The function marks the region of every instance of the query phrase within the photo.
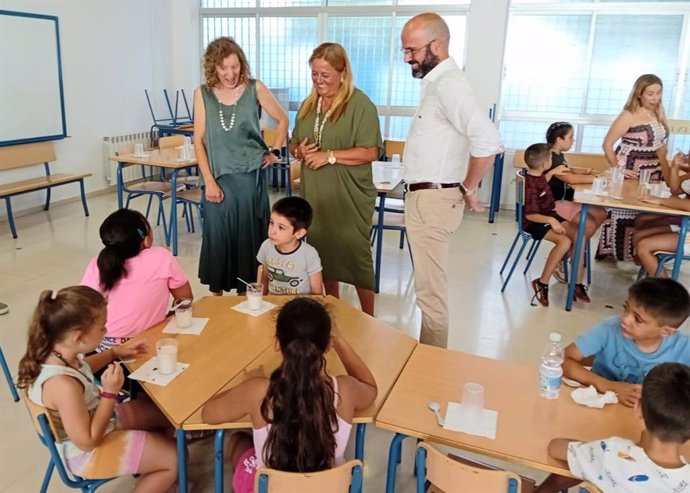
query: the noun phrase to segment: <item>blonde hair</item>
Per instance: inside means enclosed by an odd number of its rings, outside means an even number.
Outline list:
[[[343,79],[334,97],[330,107],[331,115],[331,121],[334,122],[345,112],[347,105],[353,94],[355,89],[353,79],[351,65],[345,49],[340,45],[336,43],[324,43],[315,48],[309,59],[310,67],[314,60],[324,60],[336,70],[343,75]],[[316,110],[319,96],[314,86],[311,92],[302,104],[297,115],[298,118],[304,118],[312,112]]]
[[[106,300],[98,291],[86,286],[70,286],[57,291],[46,290],[41,293],[29,327],[27,349],[19,364],[18,381],[17,387],[25,388],[31,385],[41,372],[41,365],[53,350],[55,343],[62,341],[70,331],[84,331],[90,328],[101,315],[105,316],[106,310]]]
[[[663,82],[659,77],[653,74],[643,74],[635,82],[624,108],[626,110],[633,113],[642,107],[640,100],[643,94],[648,87],[657,83],[663,89]],[[661,98],[655,110],[655,115],[660,123],[667,129],[669,128],[668,122],[663,105],[663,101]]]
[[[207,88],[211,89],[218,86],[220,83],[216,68],[222,64],[223,60],[233,54],[237,55],[240,65],[240,74],[238,84],[247,83],[251,76],[250,69],[247,59],[241,47],[230,37],[220,37],[208,44],[202,62],[204,74],[204,83]]]

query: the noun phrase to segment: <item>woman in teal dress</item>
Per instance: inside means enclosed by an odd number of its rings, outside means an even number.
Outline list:
[[[369,237],[375,205],[376,190],[373,184],[371,163],[381,154],[383,147],[376,107],[366,95],[354,86],[351,66],[344,48],[336,43],[324,43],[315,49],[309,59],[313,88],[310,94],[300,107],[293,132],[291,151],[295,157],[302,160],[301,194],[313,207],[314,217],[306,240],[317,249],[322,261],[324,282],[327,294],[339,297],[339,281],[355,285],[363,312],[374,315],[374,271]]]
[[[288,119],[286,113],[263,83],[250,77],[249,66],[243,51],[231,38],[223,37],[209,43],[203,61],[205,83],[195,91],[194,145],[196,157],[204,184],[203,205],[204,224],[199,266],[199,277],[202,284],[208,285],[211,292],[219,295],[234,288],[243,293],[246,288],[237,277],[250,281],[255,278],[257,269],[256,253],[266,237],[270,213],[266,179],[266,175],[262,170],[276,162],[288,128]],[[273,148],[267,147],[263,140],[259,120],[260,107],[279,123]]]

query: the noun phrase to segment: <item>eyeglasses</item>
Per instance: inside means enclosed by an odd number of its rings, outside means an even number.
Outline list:
[[[434,39],[433,39],[425,45],[421,47],[415,49],[409,48],[400,48],[400,50],[403,54],[405,56],[414,56],[415,54],[423,49],[427,48],[436,40]]]

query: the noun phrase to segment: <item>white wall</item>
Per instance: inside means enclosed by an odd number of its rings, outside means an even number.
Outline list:
[[[94,174],[86,183],[87,193],[107,187],[103,173],[103,137],[148,129],[152,122],[144,94],[145,88],[162,100],[162,88],[175,89],[175,55],[171,50],[177,37],[171,31],[174,13],[171,0],[120,0],[113,2],[88,2],[77,0],[0,0],[0,9],[54,15],[59,18],[63,75],[68,139],[56,142],[57,161],[52,168],[55,172],[90,172]],[[16,197],[12,199],[15,212],[42,204],[45,195],[39,192]],[[38,176],[42,171],[41,166],[27,169],[7,171],[0,173],[0,183]],[[78,185],[68,185],[53,189],[54,201],[78,195]],[[0,237],[7,234],[5,225],[0,228]],[[0,218],[5,220],[5,210],[1,207]]]

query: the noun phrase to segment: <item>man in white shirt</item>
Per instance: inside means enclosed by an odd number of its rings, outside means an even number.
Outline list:
[[[494,156],[503,150],[499,133],[488,117],[488,111],[480,108],[462,71],[449,55],[450,34],[447,24],[438,14],[424,13],[411,18],[403,27],[401,38],[405,62],[411,65],[413,77],[422,79],[420,103],[414,116],[406,142],[403,159],[406,188],[405,219],[415,265],[415,280],[417,303],[422,312],[422,324],[420,342],[440,347],[447,347],[449,319],[448,313],[447,274],[448,254],[450,238],[461,223],[465,202],[475,211],[483,210],[477,199],[476,192],[479,183],[494,161]]]

